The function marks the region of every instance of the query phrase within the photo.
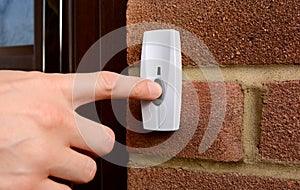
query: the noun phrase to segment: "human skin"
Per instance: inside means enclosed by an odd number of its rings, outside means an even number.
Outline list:
[[[128,98],[152,100],[160,96],[161,90],[159,85],[149,80],[145,80],[137,77],[124,76],[109,72],[103,72],[83,74],[48,74],[37,72],[7,71],[0,71],[0,189],[11,190],[9,189],[36,190],[69,190],[70,188],[63,184],[53,181],[50,176],[63,179],[77,183],[85,183],[90,181],[94,178],[97,168],[96,164],[91,155],[103,156],[112,150],[115,138],[112,129],[78,115],[75,111],[79,106],[92,101],[114,98]],[[85,139],[90,137],[88,136],[83,137],[80,131],[83,129],[89,130],[93,129],[92,133],[97,133],[97,139]],[[96,79],[92,88],[87,88],[84,81],[89,81],[89,79]],[[91,146],[86,142],[95,143]],[[79,130],[80,124],[84,124]],[[79,80],[78,85],[74,82]],[[81,85],[79,81],[83,81]]]

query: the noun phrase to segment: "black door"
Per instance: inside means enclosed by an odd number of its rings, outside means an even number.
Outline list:
[[[27,70],[25,71],[36,70],[51,73],[71,73],[75,72],[82,58],[88,49],[102,36],[118,28],[126,25],[126,9],[127,1],[107,0],[34,0],[34,40],[33,44],[4,47],[0,47],[0,69]],[[94,189],[110,190],[117,189],[119,190],[127,188],[127,169],[121,166],[117,166],[100,158],[96,160],[98,165],[98,171],[93,181],[88,184],[81,185],[69,184],[76,190],[85,190]],[[98,116],[103,124],[112,127],[116,135],[116,140],[125,145],[125,137],[126,129],[118,122],[113,113],[111,106],[111,100],[96,102]],[[116,54],[102,70],[114,71],[120,73],[123,69],[127,67],[126,56],[126,50]],[[120,112],[126,113],[126,100],[119,100],[117,105]],[[84,110],[89,110],[89,104],[79,109],[80,114],[89,117]],[[99,60],[99,65],[95,64],[95,67],[86,69],[86,71],[97,71],[101,68]],[[126,35],[119,37],[119,43],[126,43]],[[128,157],[125,150],[120,150],[125,153],[122,157],[127,161]]]

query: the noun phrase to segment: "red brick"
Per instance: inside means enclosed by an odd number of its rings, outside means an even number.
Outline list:
[[[300,81],[288,81],[284,82],[275,82],[267,83],[263,86],[267,89],[265,100],[264,101],[265,103],[263,111],[263,118],[261,130],[261,139],[259,149],[261,154],[264,159],[268,159],[277,161],[282,162],[300,162]]]
[[[193,171],[188,171],[181,169],[159,168],[147,168],[143,169],[128,169],[128,190],[144,190],[177,189],[190,189],[209,190],[213,189],[220,190],[243,189],[252,190],[278,190],[289,189],[300,190],[300,181],[295,180],[279,179],[271,178],[267,177],[249,176],[238,174],[233,173],[217,174],[211,174]]]
[[[188,83],[183,83],[182,108],[181,115],[180,130],[173,132],[163,132],[137,133],[130,130],[135,129],[142,129],[142,123],[136,122],[134,118],[140,121],[142,120],[139,101],[134,100],[130,100],[127,118],[127,126],[128,130],[127,135],[127,144],[129,147],[144,148],[159,145],[174,136],[175,140],[162,148],[157,148],[150,150],[139,149],[131,152],[135,152],[154,155],[170,155],[165,152],[180,149],[180,142],[189,135],[191,136],[183,150],[177,155],[178,157],[189,158],[196,158],[211,159],[221,161],[239,161],[242,157],[242,136],[241,131],[242,125],[243,103],[243,95],[239,84],[233,83],[225,83],[224,86],[226,90],[227,97],[226,98],[226,111],[221,131],[212,145],[205,153],[201,154],[199,153],[198,149],[204,133],[207,128],[210,115],[212,102],[211,95],[208,83],[202,82],[198,82]],[[211,85],[221,90],[222,83],[212,83]],[[193,134],[193,124],[197,131]],[[200,109],[200,114],[195,110]],[[219,92],[213,96],[219,96]],[[192,89],[195,89],[194,94],[192,93]],[[129,116],[131,111],[133,117]],[[198,98],[199,102],[194,100]],[[218,104],[220,102],[214,102]]]
[[[193,33],[204,42],[217,60],[219,64],[225,65],[238,64],[300,64],[300,33],[299,29],[300,25],[300,17],[299,12],[300,0],[283,0],[271,1],[267,0],[251,1],[234,1],[230,0],[218,1],[210,1],[188,0],[190,1],[174,0],[170,1],[166,0],[129,0],[127,12],[127,25],[145,22],[161,22],[175,25]],[[140,59],[140,46],[133,49],[129,48],[129,64]],[[184,59],[183,64],[193,64],[190,60]],[[136,33],[143,33],[143,28],[141,27]],[[192,47],[193,43],[187,45]],[[139,35],[129,35],[134,37]],[[199,50],[199,57],[201,55]]]

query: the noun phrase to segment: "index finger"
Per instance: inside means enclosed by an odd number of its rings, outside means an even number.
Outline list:
[[[138,77],[126,76],[111,72],[105,71],[100,72],[83,74],[68,74],[64,76],[60,80],[59,85],[63,92],[67,96],[71,99],[75,107],[94,101],[99,100],[115,98],[132,98],[137,99],[152,100],[158,98],[162,92],[160,85],[150,80],[144,79]]]

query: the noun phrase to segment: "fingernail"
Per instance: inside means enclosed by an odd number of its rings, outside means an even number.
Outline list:
[[[161,87],[158,83],[150,81],[149,81],[147,85],[148,85],[148,89],[150,93],[151,97],[155,98],[154,99],[159,97],[160,96],[162,92],[162,88]]]

